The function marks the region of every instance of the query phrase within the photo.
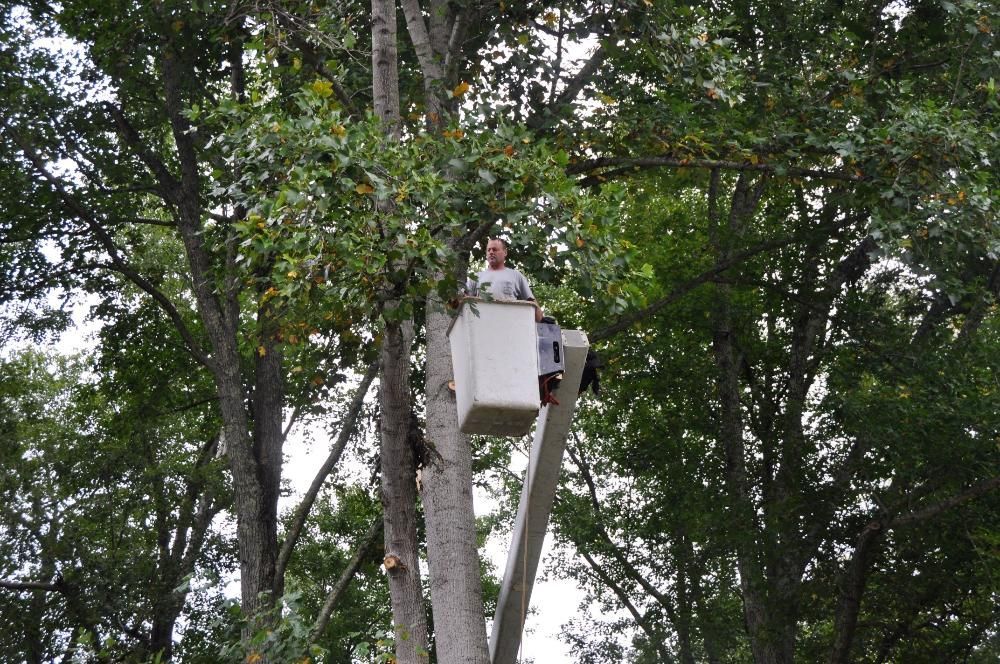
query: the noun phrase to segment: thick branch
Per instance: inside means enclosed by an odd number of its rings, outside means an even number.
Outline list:
[[[109,103],[104,106],[115,123],[119,135],[153,174],[159,183],[161,196],[172,205],[177,205],[177,200],[179,183],[160,158],[146,145],[138,131],[133,127],[120,107]]]
[[[428,28],[423,16],[419,0],[401,0],[401,5],[406,21],[406,25],[424,77],[425,87],[430,94],[435,94],[430,90],[433,86],[443,82],[444,71],[441,63],[437,58]]]
[[[854,182],[863,181],[864,177],[853,173],[791,167],[781,167],[771,164],[724,160],[694,159],[663,156],[655,157],[603,157],[576,163],[567,168],[568,174],[588,174],[580,182],[580,186],[591,186],[603,181],[631,171],[663,167],[686,168],[719,169],[744,172],[753,171],[788,176]]]
[[[362,407],[364,399],[374,379],[378,373],[378,362],[371,364],[356,391],[342,422],[339,434],[326,460],[320,468],[296,509],[291,525],[280,550],[276,564],[275,580],[283,577],[292,552],[311,509],[327,477],[338,462],[349,439],[355,428],[355,424]]]
[[[0,588],[18,591],[27,590],[39,590],[51,592],[57,592],[61,590],[57,584],[45,582],[8,580],[0,579]]]

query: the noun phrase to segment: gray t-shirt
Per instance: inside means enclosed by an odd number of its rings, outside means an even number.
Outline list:
[[[481,296],[480,291],[487,292],[496,300],[535,300],[527,279],[516,269],[505,267],[500,270],[485,269],[477,274],[477,281],[470,279],[467,284],[468,294],[472,296]]]

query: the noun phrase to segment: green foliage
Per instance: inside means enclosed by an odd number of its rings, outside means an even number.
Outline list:
[[[194,519],[195,502],[201,501],[208,518],[222,508],[225,493],[218,467],[195,453],[203,444],[204,413],[195,410],[169,416],[151,414],[141,392],[119,391],[113,384],[94,381],[94,363],[25,351],[0,364],[4,432],[2,494],[0,550],[4,559],[0,577],[41,583],[46,589],[20,592],[2,603],[5,623],[14,627],[0,643],[6,659],[58,657],[73,642],[120,661],[144,661],[169,645],[151,634],[151,630],[172,629],[189,593],[182,579],[197,568],[209,574],[230,566],[228,543]]]
[[[327,318],[357,320],[388,299],[403,296],[405,306],[381,312],[385,316],[410,316],[413,305],[434,290],[446,300],[459,289],[457,238],[492,219],[515,246],[550,248],[527,261],[529,269],[550,280],[569,268],[589,274],[588,287],[618,312],[633,301],[612,285],[627,263],[611,235],[611,212],[615,197],[597,197],[580,192],[564,172],[568,156],[515,127],[451,128],[436,137],[422,131],[397,143],[387,141],[377,123],[350,121],[330,102],[327,88],[319,81],[293,95],[294,111],[288,114],[286,101],[268,113],[227,103],[209,119],[230,128],[219,140],[233,169],[214,173],[221,179],[215,194],[240,202],[248,211],[246,220],[235,225],[240,240],[238,261],[248,277],[268,286],[261,296],[262,303],[275,298],[293,308],[320,304]],[[226,173],[239,172],[239,178],[229,183]]]
[[[309,644],[311,621],[300,610],[300,597],[296,592],[284,595],[273,610],[273,616],[257,616],[248,618],[241,613],[238,603],[229,604],[229,619],[230,631],[226,644],[219,649],[217,661],[235,664],[255,664],[265,662],[273,662],[277,664],[300,664],[325,661],[323,647]],[[251,634],[247,639],[243,636],[248,630]],[[264,628],[258,627],[263,623],[268,625]]]

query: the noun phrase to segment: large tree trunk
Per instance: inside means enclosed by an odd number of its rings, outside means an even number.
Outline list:
[[[279,347],[265,311],[259,312],[261,322],[253,400],[253,425],[247,406],[249,381],[244,380],[238,342],[239,311],[233,283],[220,292],[209,250],[203,245],[201,192],[202,170],[184,112],[182,58],[168,43],[162,58],[166,110],[171,123],[181,175],[175,182],[160,163],[156,173],[169,201],[177,207],[177,224],[190,270],[196,305],[212,348],[209,365],[214,377],[233,482],[241,579],[241,597],[244,614],[251,618],[273,606],[274,573],[277,550],[276,519],[281,470],[282,362]]]
[[[410,414],[409,362],[412,334],[412,323],[386,325],[382,349],[380,447],[384,534],[386,558],[394,626],[396,660],[401,663],[427,662],[427,629],[419,566],[417,529],[415,468],[413,451],[409,443]]]
[[[416,484],[414,455],[409,442],[411,407],[409,375],[413,329],[412,320],[397,321],[393,315],[400,304],[391,293],[384,306],[387,316],[381,351],[380,402],[381,406],[380,439],[381,478],[386,559],[394,624],[396,661],[400,664],[414,664],[427,661],[427,627],[420,575],[416,521]],[[372,40],[373,96],[376,114],[383,124],[387,142],[398,140],[400,125],[399,94],[396,35],[396,12],[393,0],[372,0]],[[380,205],[381,211],[388,212],[392,208],[390,201]]]
[[[425,509],[430,585],[438,661],[444,664],[487,664],[489,658],[472,493],[472,473],[471,452],[467,437],[459,433],[454,395],[447,386],[453,376],[447,330],[451,320],[442,301],[433,294],[428,297],[426,319],[427,359],[426,376],[427,440],[431,453],[423,477],[423,497]],[[440,95],[447,84],[443,63],[449,60],[454,64],[457,53],[449,53],[449,35],[456,29],[455,18],[445,0],[430,0],[426,22],[419,0],[402,0],[401,4],[411,42],[418,59],[424,83],[428,125],[434,130],[440,130],[445,124],[447,114],[453,111]]]
[[[453,374],[449,343],[446,335],[451,319],[439,298],[430,296],[427,305],[427,368],[426,373],[427,439],[431,457],[423,476],[423,497],[425,506],[431,595],[438,657],[440,664],[487,664],[489,660],[472,492],[472,456],[467,436],[459,432],[454,394],[447,386]]]
[[[736,342],[736,330],[731,301],[731,288],[725,284],[717,284],[713,317],[713,351],[718,372],[716,386],[719,403],[719,437],[725,461],[726,489],[730,501],[734,532],[743,532],[758,521],[748,475],[739,372],[743,359]],[[752,526],[753,537],[741,537],[734,543],[740,580],[744,617],[754,661],[758,664],[790,664],[794,654],[787,639],[788,631],[780,618],[787,615],[776,608],[767,591],[768,586],[761,548],[768,549],[761,540],[769,535],[758,526]],[[736,184],[727,225],[722,225],[718,208],[720,180],[719,171],[713,170],[709,190],[709,238],[718,262],[730,260],[744,221],[753,211],[759,198],[751,195],[746,176],[741,174]]]

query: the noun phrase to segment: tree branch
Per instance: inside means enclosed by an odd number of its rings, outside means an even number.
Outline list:
[[[357,389],[345,415],[337,438],[326,460],[320,468],[306,493],[296,508],[293,519],[280,550],[275,567],[275,583],[283,577],[292,553],[310,511],[327,477],[339,461],[350,436],[354,432],[356,421],[361,410],[365,396],[378,373],[379,365],[375,361],[369,367]]]
[[[791,167],[780,168],[772,164],[722,160],[680,158],[667,156],[655,156],[651,157],[603,157],[572,164],[567,169],[568,175],[587,174],[579,183],[581,187],[589,187],[627,172],[661,167],[686,168],[719,169],[742,172],[753,171],[775,174],[791,177],[800,177],[851,182],[861,182],[865,177],[850,173]],[[596,173],[602,169],[611,169]]]
[[[310,634],[309,643],[313,644],[319,638],[329,621],[333,610],[343,595],[350,582],[356,574],[364,560],[378,540],[383,528],[383,520],[380,515],[371,524],[365,536],[359,544],[348,564],[328,594]]]
[[[419,0],[401,0],[401,7],[403,11],[407,28],[425,80],[425,89],[432,95],[431,87],[443,81],[444,72],[441,63],[437,60],[429,31],[423,16]]]
[[[664,647],[663,639],[655,634],[649,624],[648,617],[639,613],[625,591],[621,588],[589,553],[578,547],[580,554],[590,566],[594,574],[605,586],[611,590],[632,616],[634,621],[646,635],[650,643],[655,647],[661,662],[668,662],[673,661]]]
[[[739,252],[734,253],[718,262],[712,267],[675,287],[670,293],[644,308],[623,316],[616,322],[590,335],[591,342],[601,341],[627,329],[632,325],[655,314],[665,307],[675,302],[702,284],[712,281],[717,276],[753,256],[768,250],[784,247],[799,241],[800,237],[791,237],[775,240],[765,241]]]
[[[177,205],[179,183],[157,154],[148,148],[137,130],[133,127],[120,107],[108,102],[105,107],[114,122],[120,136],[153,174],[160,186],[160,194],[170,205]]]
[[[27,590],[40,590],[50,592],[58,592],[61,590],[58,584],[45,582],[10,580],[0,579],[0,588],[18,591]]]
[[[540,109],[527,119],[526,123],[528,127],[536,130],[544,128],[551,118],[555,116],[558,109],[573,101],[591,80],[606,58],[607,53],[602,45],[598,45],[582,68],[577,72],[558,96],[554,96],[551,102]],[[574,171],[574,166],[567,170],[572,174],[580,173],[590,170],[585,168],[580,171]]]
[[[1000,476],[995,476],[980,482],[957,494],[926,507],[891,519],[886,524],[887,529],[910,526],[934,517],[942,513],[986,494],[1000,487]]]
[[[111,264],[101,264],[104,268],[119,272],[135,285],[154,299],[166,313],[186,344],[187,350],[199,364],[209,367],[209,357],[202,351],[174,305],[161,291],[124,261],[113,239],[94,214],[67,190],[64,182],[50,172],[32,144],[22,138],[18,132],[4,122],[2,126],[7,133],[21,149],[37,171],[53,188],[65,205],[82,220],[86,223],[111,260]]]

